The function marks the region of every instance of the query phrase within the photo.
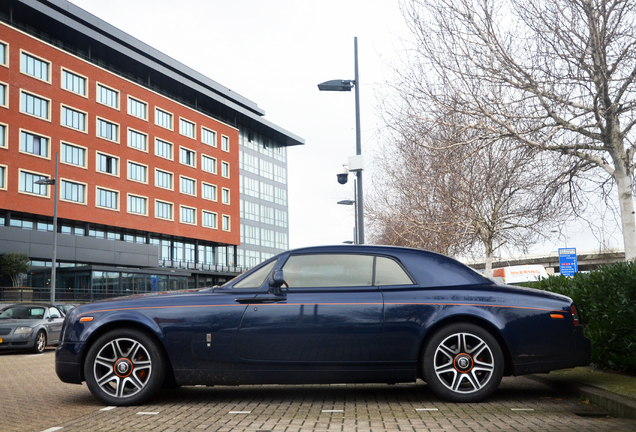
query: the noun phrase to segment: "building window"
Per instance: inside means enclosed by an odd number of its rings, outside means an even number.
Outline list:
[[[44,60],[35,57],[24,52],[22,52],[21,57],[21,72],[32,76],[41,80],[49,82],[50,63]]]
[[[119,140],[119,134],[118,125],[102,119],[97,117],[97,136],[111,141],[118,142]]]
[[[260,198],[265,201],[272,202],[274,201],[274,187],[273,185],[262,182],[260,184]]]
[[[182,223],[191,224],[196,224],[196,209],[188,207],[182,206],[180,208],[180,220]]]
[[[20,170],[20,184],[19,188],[20,192],[44,196],[48,196],[48,185],[40,185],[35,183],[36,181],[48,179],[49,177],[42,175],[36,174]]]
[[[7,94],[8,94],[7,85],[0,83],[0,106],[7,107],[8,103],[8,99]]]
[[[181,163],[189,166],[196,167],[196,154],[195,152],[182,147],[180,149],[180,161]]]
[[[225,162],[222,162],[222,173],[221,175],[226,178],[229,178],[230,176],[230,167],[229,163]]]
[[[269,179],[273,179],[274,177],[274,166],[272,162],[266,161],[261,159],[260,162],[260,175],[265,178]]]
[[[109,209],[118,209],[118,197],[119,193],[115,191],[104,189],[98,187],[96,195],[96,206]]]
[[[230,216],[226,215],[223,215],[222,218],[222,230],[226,231],[230,231]]]
[[[215,147],[217,146],[216,141],[216,134],[215,132],[204,127],[202,127],[201,134],[202,143]]]
[[[217,229],[217,214],[213,212],[203,211],[202,212],[202,226],[209,228],[216,229]]]
[[[173,204],[166,202],[155,200],[155,217],[162,219],[173,220]]]
[[[47,99],[36,96],[22,91],[21,94],[21,112],[25,113],[48,120],[50,117],[49,111],[50,101]]]
[[[97,102],[104,104],[113,108],[118,109],[119,107],[119,92],[115,90],[98,83],[97,86]]]
[[[128,161],[128,179],[140,182],[147,183],[147,167],[144,165],[138,164],[134,162]]]
[[[183,135],[191,138],[196,139],[195,132],[195,128],[196,128],[195,124],[189,121],[182,118],[180,118],[179,125],[179,132]]]
[[[72,182],[65,180],[61,180],[61,194],[60,199],[68,201],[79,203],[85,203],[85,192],[86,186],[83,184]]]
[[[173,159],[173,145],[170,143],[159,139],[155,139],[155,155],[171,160]]]
[[[288,224],[287,219],[288,221],[288,216],[286,211],[276,209],[275,212],[275,220],[276,226],[282,227],[283,228],[287,228]]]
[[[169,113],[158,108],[155,108],[155,124],[168,129],[171,130],[173,129],[173,121],[172,123],[173,116]]]
[[[287,172],[286,168],[278,165],[274,165],[274,180],[281,183],[286,184],[287,182]]]
[[[65,69],[62,69],[62,80],[61,87],[66,90],[70,91],[83,96],[87,96],[87,84],[86,86],[87,80],[86,78],[71,72]]]
[[[5,166],[0,165],[0,190],[6,190],[6,179],[7,167]]]
[[[260,221],[263,223],[271,225],[275,224],[274,223],[274,209],[270,207],[264,205],[262,206],[261,207],[261,217]]]
[[[265,229],[261,229],[261,246],[265,247],[274,248],[275,243],[274,242],[274,232],[273,230]]]
[[[118,171],[119,158],[105,154],[97,153],[97,159],[96,168],[98,172],[101,172],[114,175],[118,175]]]
[[[215,158],[210,157],[203,155],[202,156],[202,164],[201,169],[206,172],[208,172],[212,174],[216,174],[217,172],[217,162]]]
[[[128,114],[142,119],[147,121],[147,104],[143,102],[133,98],[129,96],[128,99]]]
[[[229,152],[230,150],[229,141],[229,137],[225,136],[222,136],[222,144],[221,149],[224,151]]]
[[[128,194],[128,212],[136,214],[145,215],[147,214],[147,198]]]
[[[225,188],[222,188],[222,203],[225,204],[230,204],[230,190]]]
[[[49,157],[49,139],[44,137],[33,134],[25,131],[21,131],[20,136],[20,151],[38,156],[45,157]]]
[[[288,237],[287,233],[276,232],[276,248],[281,249],[288,249]]]
[[[61,124],[68,127],[76,129],[82,131],[86,131],[86,114],[82,112],[75,110],[65,106],[62,106],[61,115],[62,115]]]
[[[157,169],[155,171],[155,186],[166,189],[173,190],[173,174],[169,172]]]
[[[276,204],[281,204],[279,205],[287,206],[287,192],[285,189],[281,189],[277,187],[275,189],[275,200]]]
[[[7,132],[8,128],[7,125],[1,124],[0,125],[0,147],[5,147],[6,149],[7,143]]]
[[[61,162],[82,167],[86,167],[86,149],[62,142],[61,145]]]
[[[192,195],[196,195],[196,180],[181,176],[180,179],[180,192],[185,194]]]
[[[217,188],[215,185],[204,183],[202,183],[202,196],[205,200],[206,199],[214,201],[217,201]]]
[[[8,46],[4,43],[0,43],[0,64],[5,65],[7,65],[8,55]]]
[[[133,130],[128,128],[128,146],[144,151],[147,151],[147,135]]]

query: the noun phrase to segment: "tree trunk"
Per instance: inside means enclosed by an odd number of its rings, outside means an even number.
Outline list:
[[[630,261],[636,259],[636,218],[634,212],[634,205],[632,192],[631,175],[626,172],[622,164],[615,164],[616,168],[613,174],[615,180],[617,184],[623,235],[624,239],[625,260]]]

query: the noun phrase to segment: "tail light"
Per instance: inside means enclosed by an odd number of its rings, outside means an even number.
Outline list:
[[[574,326],[579,326],[580,324],[580,320],[578,312],[575,305],[574,304],[571,306],[571,310],[572,318]]]

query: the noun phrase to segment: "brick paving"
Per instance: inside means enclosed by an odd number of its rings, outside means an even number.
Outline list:
[[[43,355],[0,352],[0,431],[21,432],[76,432],[147,431],[164,432],[191,431],[302,432],[459,431],[565,431],[616,432],[636,430],[636,421],[604,416],[600,408],[526,378],[505,378],[496,393],[485,402],[477,404],[452,404],[439,399],[422,383],[403,385],[335,385],[208,387],[188,387],[162,392],[145,406],[108,409],[94,399],[85,385],[71,385],[60,382],[54,371],[54,351],[48,348]]]

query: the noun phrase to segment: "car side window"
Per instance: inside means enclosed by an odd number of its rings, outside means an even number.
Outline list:
[[[266,277],[268,277],[277,260],[275,260],[263,267],[257,270],[256,270],[234,285],[233,288],[243,289],[248,288],[260,288],[265,280]]]
[[[400,265],[395,260],[384,257],[376,257],[376,264],[375,285],[379,286],[396,285],[411,285],[414,283],[409,276]]]
[[[49,310],[51,319],[52,318],[60,318],[61,316],[60,312],[56,309],[54,308],[50,308]]]
[[[373,273],[373,256],[367,255],[341,254],[312,254],[308,255],[291,255],[283,267],[285,280],[290,289],[295,288],[300,288],[362,286],[371,286]]]

